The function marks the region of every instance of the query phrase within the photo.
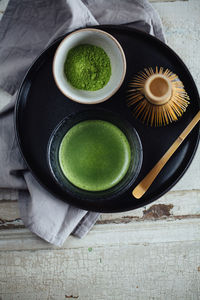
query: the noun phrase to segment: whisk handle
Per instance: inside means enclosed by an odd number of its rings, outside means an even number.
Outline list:
[[[180,145],[187,136],[199,121],[200,119],[200,111],[199,111],[189,124],[171,146],[151,170],[144,178],[134,189],[132,193],[133,196],[138,199],[142,197],[151,185],[157,176],[170,158]]]

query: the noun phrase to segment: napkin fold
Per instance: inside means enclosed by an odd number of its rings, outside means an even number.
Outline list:
[[[45,240],[58,246],[62,246],[67,237],[72,234],[78,237],[83,237],[91,228],[98,218],[100,214],[93,212],[89,212],[72,206],[58,199],[43,188],[32,175],[28,169],[20,153],[15,136],[13,114],[17,90],[28,68],[41,51],[61,35],[80,27],[84,27],[101,24],[124,24],[130,27],[139,29],[151,34],[164,41],[164,37],[161,22],[158,14],[147,0],[72,0],[21,0],[20,2],[16,0],[10,0],[5,13],[0,23],[0,87],[9,93],[13,95],[9,104],[0,111],[0,188],[11,188],[19,190],[19,205],[21,217],[26,227]]]

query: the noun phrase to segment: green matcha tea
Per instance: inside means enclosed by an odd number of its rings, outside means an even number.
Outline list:
[[[102,191],[110,188],[114,186],[119,182],[120,182],[127,172],[130,164],[131,152],[129,143],[123,132],[116,126],[109,122],[101,120],[86,120],[88,121],[83,121],[73,126],[66,134],[61,142],[59,150],[59,162],[63,173],[70,182],[77,187],[89,191]]]
[[[108,82],[110,78],[111,74],[111,65],[109,57],[103,49],[94,45],[86,44],[81,44],[69,50],[65,63],[64,68],[64,72],[67,79],[73,87],[83,90],[92,91],[98,90],[104,87]]]

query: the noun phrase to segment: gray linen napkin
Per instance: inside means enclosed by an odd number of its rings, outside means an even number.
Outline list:
[[[42,187],[39,184],[28,170],[23,160],[19,151],[14,132],[14,128],[13,113],[17,90],[29,66],[40,52],[55,39],[61,35],[80,27],[101,24],[125,24],[131,27],[140,29],[154,35],[164,41],[161,22],[157,13],[147,0],[62,0],[23,0],[19,1],[15,0],[10,0],[9,4],[0,24],[0,87],[5,90],[13,96],[10,102],[0,113],[0,188],[13,188],[19,190],[19,204],[21,217],[26,227],[39,236],[49,242],[56,245],[61,246],[70,233],[78,237],[83,237],[90,229],[100,215],[97,213],[84,211],[67,204],[51,195]]]

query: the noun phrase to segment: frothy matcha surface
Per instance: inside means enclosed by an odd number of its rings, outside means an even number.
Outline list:
[[[129,167],[131,156],[131,152],[129,143],[123,132],[116,126],[109,122],[101,120],[87,120],[79,123],[72,127],[65,135],[61,143],[59,151],[59,163],[64,174],[71,183],[82,189],[90,191],[100,191],[108,189],[117,184],[125,175]]]

